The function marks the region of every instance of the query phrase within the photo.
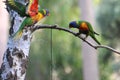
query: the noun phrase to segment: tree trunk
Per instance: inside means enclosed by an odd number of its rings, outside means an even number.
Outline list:
[[[0,66],[1,66],[3,55],[3,54],[5,51],[7,40],[7,34],[8,20],[8,14],[6,10],[5,11],[5,6],[3,2],[1,1],[3,0],[0,0],[0,23],[1,21],[0,28]]]
[[[82,49],[83,63],[83,70],[84,80],[99,80],[98,63],[97,55],[96,52],[97,54],[96,50],[84,42],[82,42]],[[93,26],[94,24],[94,16],[93,12],[94,8],[92,6],[92,0],[79,0],[80,2],[79,3],[81,12],[81,16],[80,20],[84,20],[89,21]],[[90,38],[88,36],[87,40],[91,41],[90,42],[94,43],[94,41]]]
[[[24,19],[25,18],[20,17],[16,12],[8,8],[7,8],[10,15],[11,26],[9,32],[9,36],[7,44],[7,46],[6,50],[4,54],[3,61],[0,71],[0,80],[24,80],[25,78],[28,60],[29,51],[31,39],[31,27],[27,27],[25,30],[24,28],[22,36],[20,39],[14,39],[13,36],[17,31],[19,28],[21,24]],[[24,3],[23,0],[22,0],[18,2]]]

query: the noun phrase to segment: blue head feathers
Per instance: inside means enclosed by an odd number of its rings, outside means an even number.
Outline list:
[[[78,28],[78,23],[77,25],[76,21],[73,21],[69,23],[69,28]]]

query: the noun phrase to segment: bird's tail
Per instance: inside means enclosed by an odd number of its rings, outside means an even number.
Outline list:
[[[99,35],[97,32],[94,32],[94,34]]]
[[[18,31],[13,35],[15,36],[13,36],[15,40],[20,39],[20,37],[21,37],[23,32],[22,31]]]
[[[101,44],[97,39],[95,36],[91,36],[100,46]]]

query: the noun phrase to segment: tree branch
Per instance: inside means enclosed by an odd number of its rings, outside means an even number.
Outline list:
[[[76,36],[76,33],[68,29],[61,27],[60,27],[57,25],[36,25],[38,26],[34,26],[33,31],[33,32],[39,29],[45,29],[43,28],[48,29],[55,29],[64,31],[74,35],[75,36],[81,39],[82,40],[95,49],[104,48],[109,50],[120,55],[120,51],[118,51],[108,46],[104,45],[95,45],[86,40],[79,35],[80,36]]]

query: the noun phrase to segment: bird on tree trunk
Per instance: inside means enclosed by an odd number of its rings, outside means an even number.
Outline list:
[[[23,32],[24,27],[27,27],[35,24],[42,20],[44,17],[49,16],[49,10],[45,9],[43,9],[39,8],[38,0],[30,0],[28,4],[26,5],[24,5],[16,1],[12,0],[6,0],[5,2],[8,7],[10,7],[10,9],[12,9],[18,13],[21,17],[25,17],[25,18],[21,24],[18,31],[14,34],[14,38],[17,39],[21,37]]]

